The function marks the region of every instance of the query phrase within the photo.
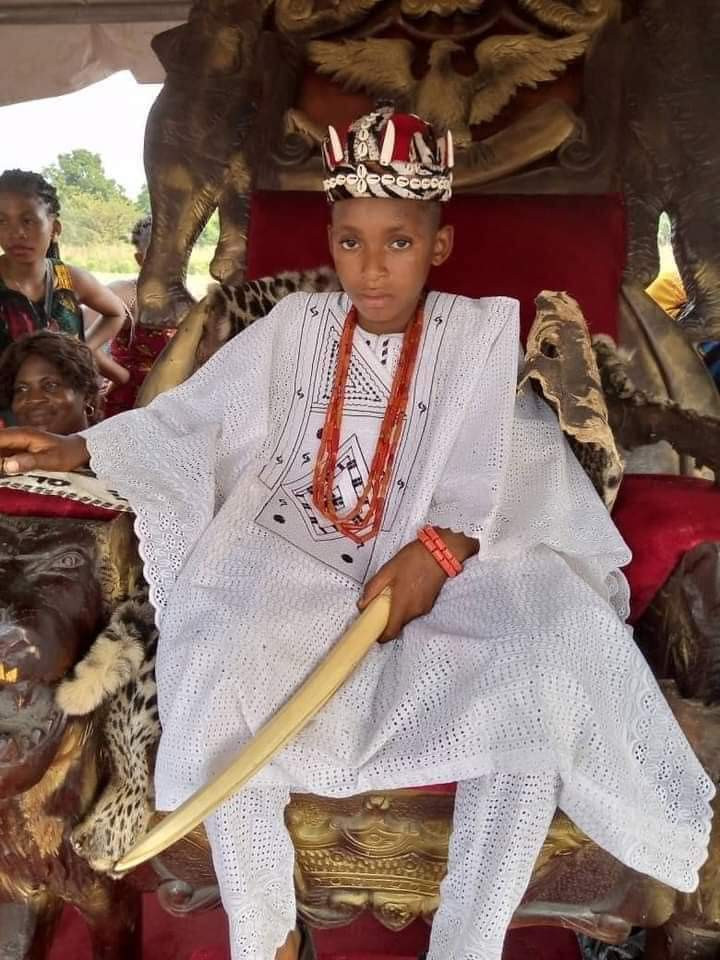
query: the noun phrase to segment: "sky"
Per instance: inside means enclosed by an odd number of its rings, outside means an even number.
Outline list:
[[[106,174],[120,183],[131,198],[136,197],[145,182],[142,158],[144,131],[148,112],[160,89],[160,84],[137,84],[130,72],[122,72],[84,89],[64,96],[0,107],[0,130],[4,131],[0,148],[0,169],[16,168],[39,171],[55,161],[58,154],[81,148],[100,154]]]

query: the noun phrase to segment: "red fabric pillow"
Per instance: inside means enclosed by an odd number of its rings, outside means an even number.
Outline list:
[[[687,551],[704,542],[720,541],[720,489],[711,482],[699,479],[664,475],[630,475],[624,477],[613,512],[613,518],[633,554],[633,559],[624,572],[628,579],[631,591],[631,609],[630,622],[636,622]]]
[[[120,514],[116,511],[56,496],[2,488],[0,492],[0,515],[36,517],[37,518],[67,518],[83,520],[112,520]]]
[[[520,299],[523,336],[527,334],[534,315],[534,297],[543,289],[566,291],[578,300],[593,333],[617,334],[618,294],[624,262],[625,236],[623,201],[617,196],[457,196],[446,206],[446,221],[455,226],[455,249],[449,261],[430,275],[430,287],[472,297],[504,295]],[[286,270],[310,268],[330,263],[327,240],[328,205],[322,193],[258,192],[252,194],[248,246],[248,279],[252,279]]]

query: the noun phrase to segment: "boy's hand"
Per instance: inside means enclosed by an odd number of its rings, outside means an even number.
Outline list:
[[[12,427],[0,430],[0,472],[5,475],[15,475],[38,469],[61,472],[70,472],[88,464],[89,455],[84,438],[78,435],[61,436],[29,428]]]
[[[406,545],[367,582],[358,604],[361,610],[388,585],[392,592],[391,608],[387,627],[377,642],[385,643],[395,638],[406,624],[418,617],[425,615],[431,610],[447,576],[425,547],[417,540]]]
[[[391,610],[388,624],[378,642],[384,643],[395,638],[407,623],[430,612],[448,576],[426,548],[418,541],[413,541],[405,546],[368,581],[358,603],[361,610],[388,585],[392,592]],[[448,546],[461,563],[479,551],[479,542],[462,534],[447,530],[438,530]]]

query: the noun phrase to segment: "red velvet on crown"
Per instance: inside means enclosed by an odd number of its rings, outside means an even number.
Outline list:
[[[618,294],[624,263],[625,235],[623,204],[620,196],[542,196],[538,197],[458,196],[443,206],[444,221],[455,226],[455,250],[446,264],[432,272],[429,282],[431,288],[474,297],[504,295],[520,299],[522,330],[525,337],[534,317],[534,298],[543,289],[566,291],[578,300],[593,333],[617,334]],[[257,192],[251,196],[247,274],[249,280],[287,270],[307,269],[330,263],[327,234],[330,211],[323,193]]]

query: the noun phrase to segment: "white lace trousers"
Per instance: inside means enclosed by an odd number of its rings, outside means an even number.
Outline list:
[[[507,926],[528,885],[532,869],[556,808],[560,780],[553,774],[498,774],[458,784],[453,832],[450,843],[448,873],[441,887],[441,903],[433,924],[428,960],[500,960]],[[282,817],[290,795],[284,787],[248,789],[226,801],[206,823],[223,903],[229,918],[232,960],[270,960],[295,924],[294,851]]]

